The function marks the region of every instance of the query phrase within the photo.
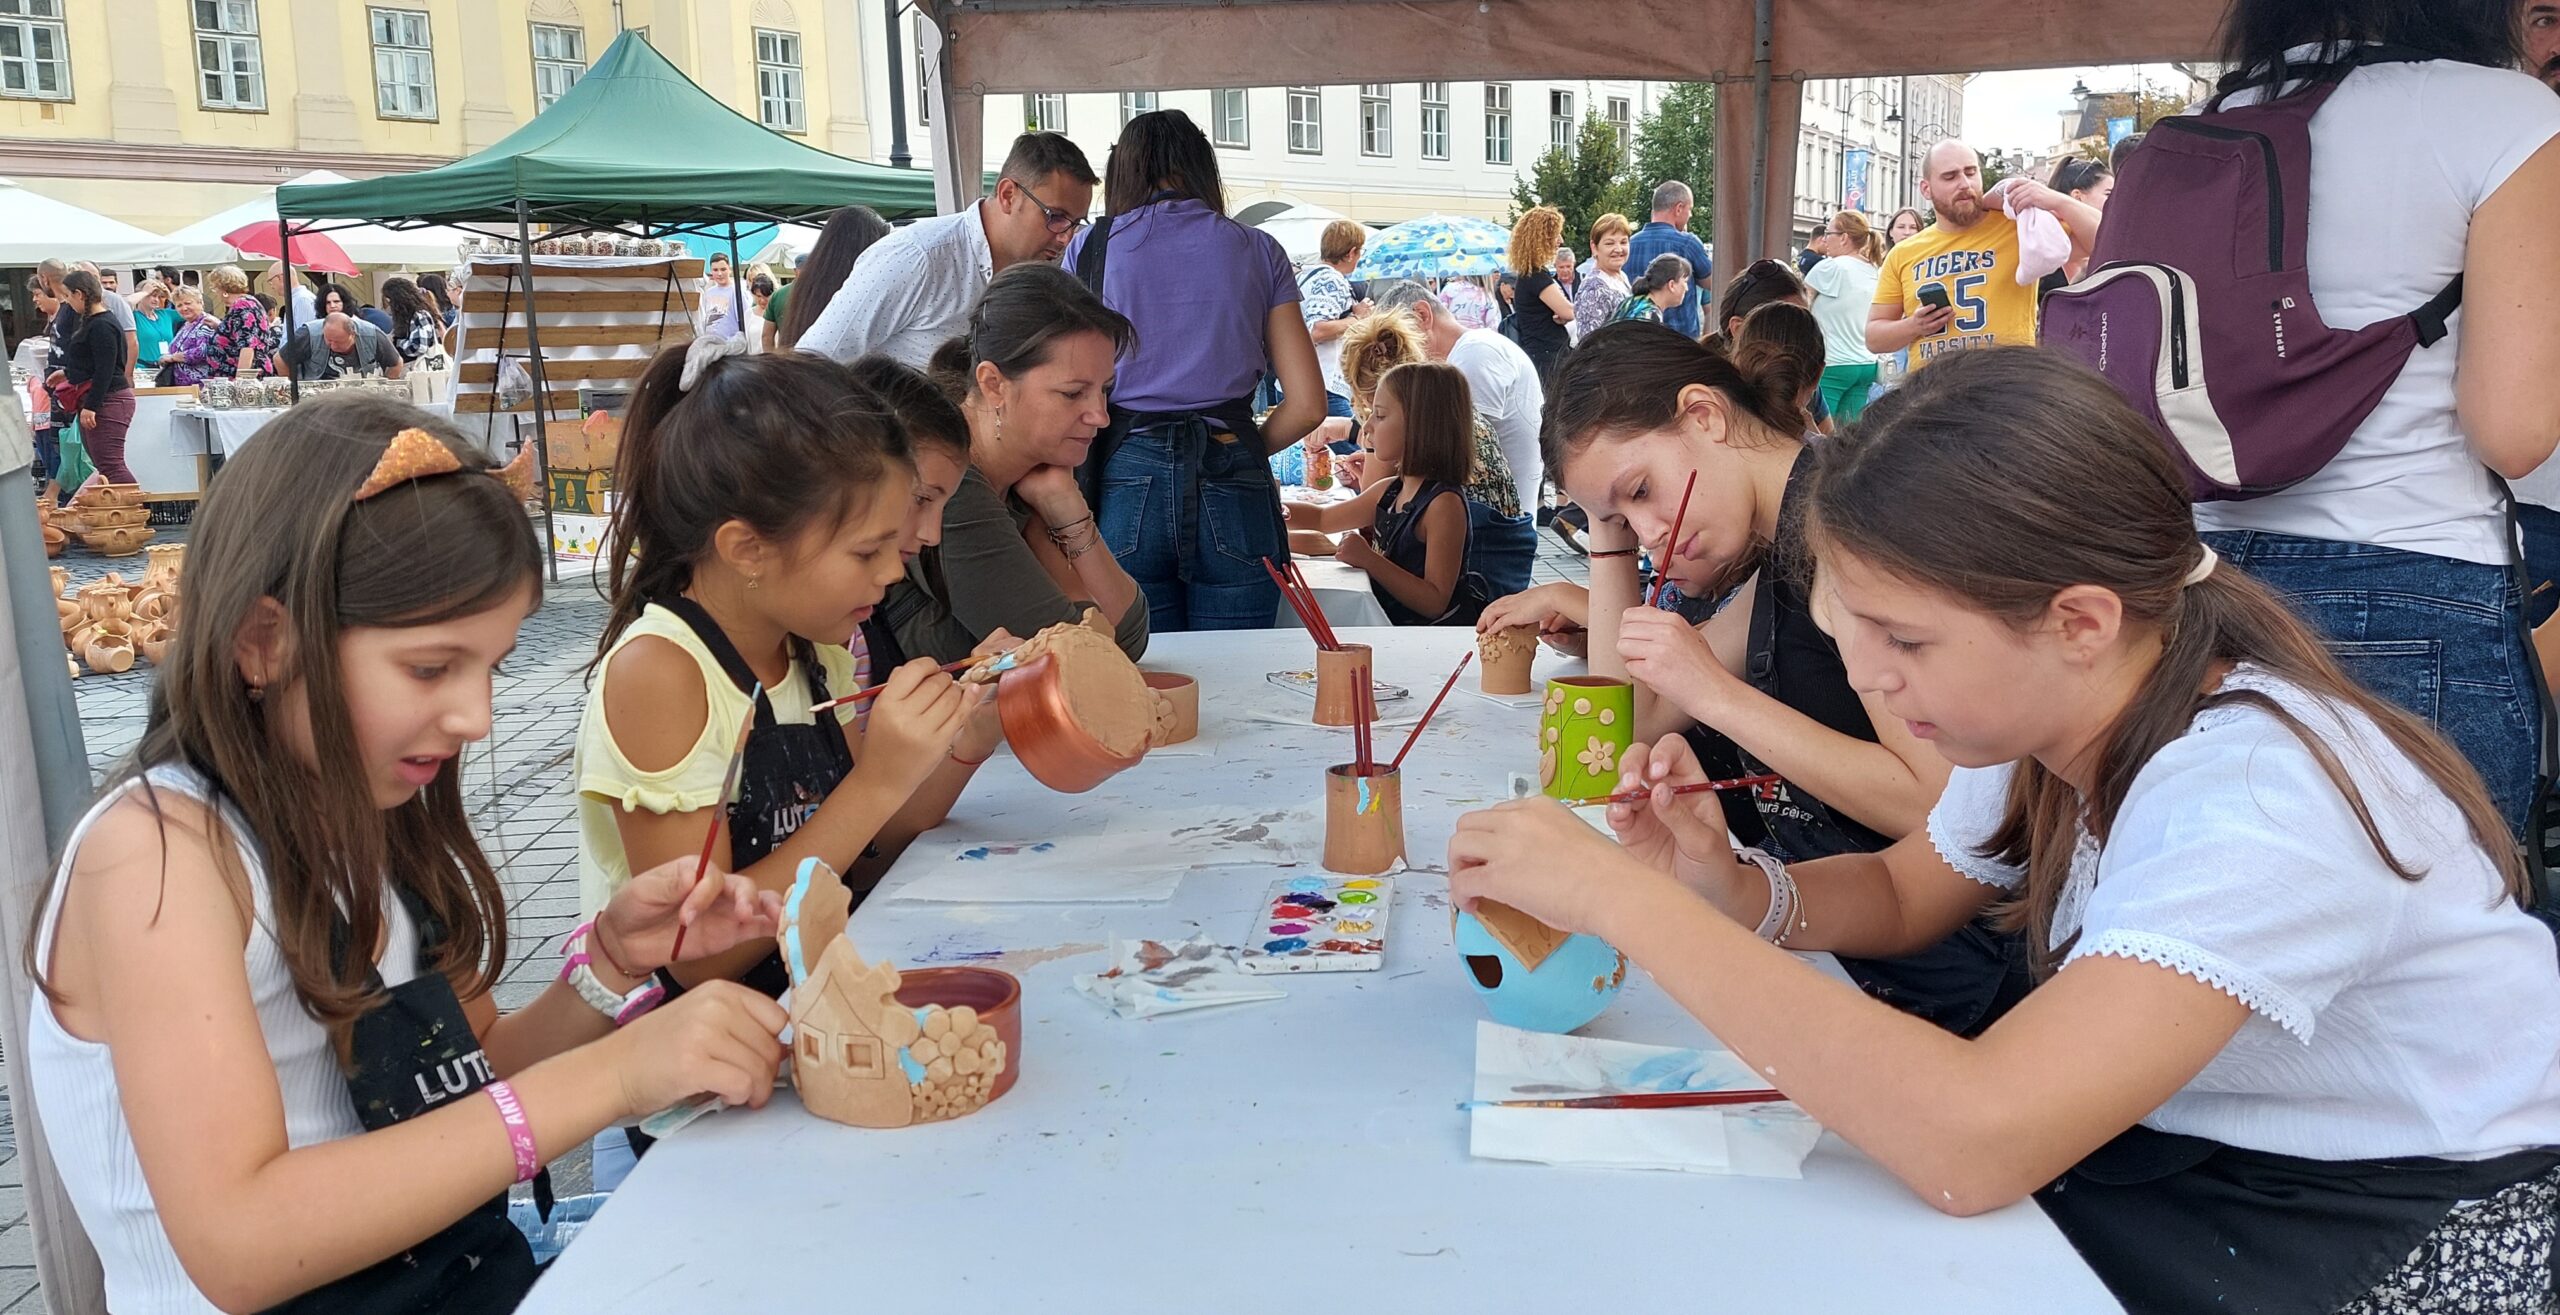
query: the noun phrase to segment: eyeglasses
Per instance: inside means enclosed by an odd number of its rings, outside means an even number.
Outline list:
[[[1066,211],[1050,206],[1020,180],[1014,179],[1014,184],[1025,196],[1029,197],[1042,212],[1047,229],[1053,235],[1064,235],[1072,233],[1089,222],[1085,217],[1071,214]]]

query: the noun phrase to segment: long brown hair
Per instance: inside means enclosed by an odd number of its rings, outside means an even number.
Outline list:
[[[1399,465],[1399,474],[1460,486],[1469,483],[1475,475],[1474,414],[1467,377],[1454,366],[1426,361],[1399,365],[1387,371],[1377,384],[1377,392],[1394,396],[1403,410],[1404,453]]]
[[[1733,353],[1737,367],[1792,409],[1799,435],[1813,428],[1813,420],[1801,402],[1820,381],[1826,356],[1825,342],[1817,320],[1809,310],[1789,302],[1771,302],[1750,313],[1737,335]]]
[[[387,811],[376,806],[362,769],[338,663],[339,636],[350,628],[430,625],[479,613],[541,583],[539,546],[521,506],[452,424],[401,401],[341,393],[304,402],[267,425],[206,490],[185,564],[185,615],[153,685],[146,728],[134,753],[106,783],[109,793],[160,765],[184,765],[208,779],[239,818],[271,889],[275,938],[302,1005],[343,1047],[349,1023],[371,1003],[371,953],[338,951],[337,946],[372,947],[382,934],[385,881],[395,881],[418,897],[445,932],[425,965],[454,981],[465,998],[485,993],[505,970],[504,895],[464,811],[457,759],[407,803]],[[275,698],[254,699],[234,653],[237,636],[266,599],[282,605],[291,646],[269,690],[299,681],[308,706],[313,762],[280,743],[267,714]],[[423,429],[455,452],[465,471],[399,485],[360,503],[351,500],[397,432]],[[215,843],[214,861],[246,909],[250,884],[234,846]],[[27,966],[51,997],[60,998],[35,969],[38,947],[30,936]]]
[[[2187,585],[2202,557],[2184,479],[2150,427],[2093,371],[2037,348],[1999,348],[1945,357],[1870,408],[1852,436],[1815,444],[1809,535],[1816,554],[1841,551],[2023,628],[2044,616],[2055,594],[2074,585],[2096,585],[2117,594],[2128,622],[2157,629],[2164,644],[2158,663],[2098,747],[2090,798],[2032,759],[2017,765],[2005,819],[1982,852],[2028,872],[2023,893],[2002,910],[2007,925],[2026,930],[2039,971],[2050,971],[2063,952],[2048,941],[2081,824],[2103,846],[2130,786],[2151,758],[2209,708],[2246,705],[2274,717],[2302,741],[2352,808],[2377,854],[2405,880],[2424,873],[2384,840],[2352,775],[2318,734],[2264,694],[2245,689],[2206,690],[2217,664],[2247,662],[2369,720],[2461,809],[2473,835],[2520,898],[2525,888],[2520,852],[2475,770],[2432,726],[2352,682],[2312,631],[2267,588],[2227,564]]]
[[[1791,393],[1781,393],[1783,381],[1758,376],[1719,347],[1701,343],[1655,321],[1615,321],[1594,331],[1564,357],[1547,400],[1541,435],[1543,461],[1548,471],[1561,471],[1569,455],[1578,454],[1596,441],[1629,438],[1669,426],[1679,414],[1679,392],[1692,383],[1722,393],[1738,416],[1747,417],[1789,441],[1801,440],[1802,414]]]
[[[1507,264],[1514,275],[1524,278],[1551,270],[1557,249],[1561,243],[1564,225],[1561,212],[1556,207],[1539,205],[1523,213],[1515,223],[1507,253]]]
[[[683,592],[723,524],[736,519],[777,545],[820,523],[839,527],[912,470],[905,431],[875,393],[857,383],[846,367],[823,356],[793,352],[729,357],[705,363],[691,389],[681,386],[688,348],[663,348],[639,379],[623,428],[615,472],[617,499],[608,537],[610,610],[589,670],[602,663],[649,602]]]

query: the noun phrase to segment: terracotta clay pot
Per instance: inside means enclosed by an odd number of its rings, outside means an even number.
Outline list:
[[[128,618],[131,614],[130,593],[112,573],[108,578],[82,587],[76,596],[84,620],[91,622]]]
[[[136,645],[145,659],[156,667],[164,661],[167,648],[174,638],[174,629],[164,622],[148,622],[138,628],[134,637]]]
[[[988,1104],[1014,1088],[1022,1067],[1021,987],[1019,982],[1011,973],[979,967],[948,966],[919,968],[902,972],[895,997],[900,1004],[914,1009],[936,1004],[948,1009],[966,1006],[975,1011],[977,1018],[995,1030],[1004,1047],[1006,1065],[989,1086]]]
[[[186,548],[184,544],[153,545],[147,551],[147,563],[141,585],[146,590],[156,589],[173,595],[178,593]]]
[[[70,505],[85,508],[139,508],[144,503],[139,483],[90,483],[76,491]]]
[[[67,587],[67,570],[57,565],[48,568],[52,591],[55,598],[60,599],[65,595]]]
[[[1532,670],[1538,645],[1536,625],[1521,625],[1481,634],[1477,638],[1480,660],[1480,691],[1489,695],[1515,696],[1530,694],[1532,687]]]
[[[139,553],[155,532],[146,525],[131,525],[89,531],[81,536],[82,542],[91,549],[109,557],[131,556]]]
[[[107,674],[121,673],[130,669],[136,659],[133,638],[128,622],[111,620],[99,623],[91,629],[80,654],[92,671]]]
[[[177,600],[174,594],[153,590],[138,595],[132,605],[132,613],[135,619],[145,621],[160,621],[173,617],[176,610]]]
[[[121,527],[147,525],[149,509],[137,506],[96,506],[76,510],[70,518],[76,529],[89,532]]]
[[[71,646],[73,635],[87,624],[83,611],[78,603],[57,598],[58,619],[67,647]]]
[[[1170,730],[1161,734],[1154,742],[1156,747],[1184,742],[1197,737],[1199,726],[1199,690],[1197,680],[1181,673],[1148,671],[1142,673],[1148,686],[1165,697],[1172,706],[1173,720]]]
[[[1322,865],[1329,871],[1351,875],[1374,875],[1389,870],[1405,853],[1399,772],[1381,763],[1372,763],[1368,777],[1358,775],[1356,763],[1328,767],[1325,785],[1325,825]]]
[[[1373,685],[1375,680],[1373,654],[1366,644],[1347,644],[1337,650],[1319,649],[1316,654],[1316,691],[1313,724],[1328,726],[1351,726],[1357,718],[1356,692],[1359,687],[1354,675],[1355,671],[1366,670]]]
[[[1008,743],[1027,771],[1043,784],[1062,793],[1082,793],[1140,762],[1144,751],[1124,756],[1112,752],[1076,721],[1071,711],[1055,659],[1045,654],[1000,676],[997,695],[999,715]]]
[[[67,531],[47,521],[40,528],[45,554],[49,558],[58,557],[64,552],[68,539]]]

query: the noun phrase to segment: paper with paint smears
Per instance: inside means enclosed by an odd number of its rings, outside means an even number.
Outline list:
[[[1380,877],[1338,878],[1312,875],[1275,882],[1246,930],[1239,962],[1245,972],[1260,974],[1300,972],[1373,971],[1383,966],[1388,921],[1393,895],[1393,879]]]
[[[1320,842],[1320,818],[1312,807],[1259,806],[1247,803],[1121,815],[1118,829],[1037,839],[989,834],[1003,819],[992,817],[953,822],[918,841],[947,843],[944,860],[915,880],[886,894],[890,901],[944,903],[1108,903],[1159,902],[1171,898],[1187,871],[1216,866],[1295,866]],[[1097,827],[1114,826],[1113,811],[1101,808],[1084,814]]]
[[[1500,1108],[1479,1104],[1470,1109],[1470,1154],[1478,1158],[1532,1162],[1571,1167],[1644,1169],[1800,1179],[1804,1161],[1824,1133],[1821,1126],[1792,1105],[1643,1110]],[[1479,1020],[1473,1096],[1476,1102],[1667,1092],[1754,1089],[1768,1086],[1766,1079],[1728,1051],[1678,1048],[1520,1030]]]
[[[1286,993],[1264,984],[1240,970],[1236,951],[1202,936],[1179,942],[1148,940],[1129,941],[1114,937],[1111,948],[1111,966],[1098,973],[1078,975],[1074,980],[1075,990],[1121,1018],[1142,1018],[1214,1007],[1284,998]]]

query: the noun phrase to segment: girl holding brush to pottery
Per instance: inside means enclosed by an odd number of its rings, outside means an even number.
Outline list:
[[[1329,533],[1359,529],[1336,546],[1337,559],[1370,575],[1372,590],[1391,621],[1398,625],[1472,624],[1487,600],[1482,579],[1465,571],[1471,519],[1465,488],[1474,467],[1474,414],[1465,375],[1452,366],[1419,361],[1390,369],[1375,386],[1361,440],[1368,451],[1364,490],[1357,498],[1325,507],[1293,501],[1285,509],[1289,528]]]
[[[1711,812],[1656,788],[1647,804],[1613,808],[1617,845],[1551,802],[1523,800],[1462,818],[1450,848],[1453,896],[1491,900],[1615,944],[1774,1086],[1946,1213],[1977,1214],[2034,1195],[2121,1300],[2137,1312],[2243,1309],[2352,1313],[2547,1309],[2560,1195],[2560,977],[2550,932],[2521,907],[2526,875],[2507,825],[2475,770],[2434,728],[2354,683],[2299,617],[2197,539],[2184,478],[2152,429],[2094,372],[2030,348],[2000,348],[1942,362],[1877,403],[1850,437],[1815,446],[1804,506],[1823,608],[1855,688],[1957,766],[1924,825],[1887,850],[1791,865],[1735,862]],[[1890,955],[1921,947],[1992,908],[2033,947],[2035,989],[1976,1040],[1960,1039],[1859,997],[1787,951]],[[1628,757],[1624,783],[1657,787],[1696,775],[1687,746],[1670,738]]]
[[[901,573],[914,521],[917,470],[902,425],[843,366],[814,355],[743,355],[743,339],[704,339],[660,353],[640,380],[622,433],[612,534],[612,609],[601,638],[576,750],[583,905],[600,908],[635,870],[698,854],[778,895],[802,859],[814,856],[849,878],[928,784],[948,796],[993,746],[980,738],[973,758],[960,749],[986,690],[962,687],[923,657],[884,672],[862,733],[852,731],[858,702],[813,716],[813,707],[862,683],[847,643]],[[760,941],[673,974],[668,987],[730,977],[771,996],[789,981],[771,941]]]
[[[600,1129],[702,1093],[761,1106],[772,1088],[786,1015],[771,1001],[724,982],[653,1009],[646,982],[676,951],[708,956],[774,932],[778,901],[717,870],[697,883],[691,860],[642,871],[567,940],[559,980],[525,1007],[501,1017],[491,993],[512,964],[503,890],[466,817],[457,754],[490,732],[493,675],[541,596],[542,554],[521,502],[452,425],[404,403],[347,394],[307,401],[266,426],[205,493],[187,560],[187,623],[170,643],[141,741],[69,836],[25,950],[37,983],[24,1053],[9,1056],[44,1106],[55,1171],[103,1265],[106,1305],[123,1313],[512,1311],[536,1277],[530,1246],[507,1216],[507,1190]]]

